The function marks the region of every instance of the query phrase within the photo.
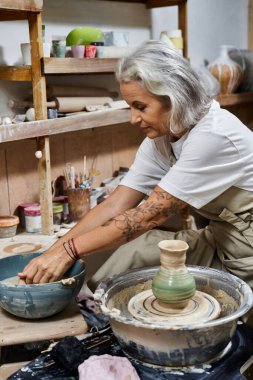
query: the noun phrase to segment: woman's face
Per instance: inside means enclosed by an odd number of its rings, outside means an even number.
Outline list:
[[[131,109],[131,123],[140,127],[140,128],[148,137],[152,139],[161,136],[168,135],[170,134],[168,124],[170,109],[170,104],[166,104],[162,102],[157,98],[152,95],[146,90],[144,88],[140,82],[136,81],[129,82],[121,82],[120,85],[121,94],[125,100],[129,105]]]

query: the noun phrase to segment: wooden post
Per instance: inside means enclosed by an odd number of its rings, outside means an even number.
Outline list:
[[[41,59],[43,55],[42,28],[41,12],[33,12],[28,14],[28,18],[31,49],[31,63],[32,61],[31,69],[32,77],[33,97],[35,113],[35,120],[47,120],[46,91],[46,86],[45,77],[42,73],[41,68]],[[51,184],[50,152],[49,147],[49,137],[43,137],[38,140],[37,146],[42,152],[42,157],[39,161],[38,166],[40,197],[42,220],[42,233],[48,235],[52,235],[53,233],[52,195]]]
[[[249,0],[248,9],[248,48],[251,50],[253,50],[253,0]]]
[[[183,43],[183,54],[185,58],[188,58],[188,37],[187,18],[187,0],[184,2],[179,4],[178,7],[178,23],[179,29],[183,30],[182,31]]]

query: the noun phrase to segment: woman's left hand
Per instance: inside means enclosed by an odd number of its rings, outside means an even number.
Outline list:
[[[59,248],[60,247],[50,248],[46,251],[36,258],[32,259],[24,269],[18,275],[20,278],[19,284],[31,284],[46,283],[56,281],[62,278],[65,272],[73,265],[74,261],[68,256],[64,250]]]

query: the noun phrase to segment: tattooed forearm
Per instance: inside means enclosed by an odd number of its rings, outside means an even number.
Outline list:
[[[114,224],[118,229],[122,231],[122,235],[125,237],[127,242],[131,240],[135,237],[139,235],[139,234],[142,230],[142,225],[144,217],[143,213],[138,211],[138,208],[124,212],[123,214],[122,214],[106,222],[103,226],[108,226],[112,224]]]
[[[106,222],[103,226],[109,226],[113,224],[118,229],[122,232],[122,236],[125,237],[126,241],[129,241],[138,236],[142,233],[158,226],[163,223],[166,219],[170,218],[180,210],[181,210],[184,203],[178,199],[173,197],[165,191],[157,191],[155,190],[150,198],[134,209],[129,210],[114,218]]]

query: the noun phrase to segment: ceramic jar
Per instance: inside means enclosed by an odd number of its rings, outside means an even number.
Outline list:
[[[220,45],[220,54],[217,59],[209,64],[208,68],[212,74],[220,83],[220,94],[230,94],[235,92],[239,86],[243,78],[243,68],[236,62],[231,59],[229,55],[229,51],[234,48],[233,46],[227,45]]]
[[[8,215],[6,216],[0,216],[0,238],[7,238],[14,237],[16,234],[17,226],[19,223],[19,219],[17,216],[13,215]]]
[[[31,207],[28,207],[24,209],[25,221],[26,231],[30,233],[37,233],[41,232],[41,211],[40,206],[35,206]]]
[[[160,268],[152,280],[152,291],[155,297],[160,301],[171,305],[172,306],[180,308],[185,307],[190,299],[194,296],[196,290],[196,286],[194,278],[191,273],[189,273],[185,264],[187,250],[189,247],[186,242],[179,240],[164,240],[158,243],[160,250],[160,260],[161,264]]]

